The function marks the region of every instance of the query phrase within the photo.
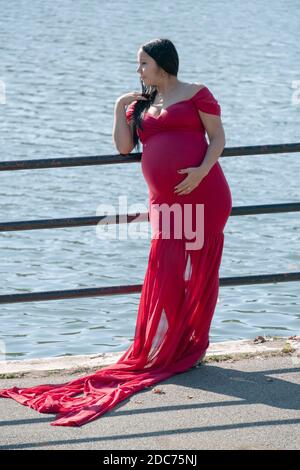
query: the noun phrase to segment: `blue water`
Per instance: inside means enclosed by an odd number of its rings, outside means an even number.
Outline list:
[[[300,79],[299,61],[300,51],[299,31],[300,17],[298,1],[265,1],[243,2],[201,1],[153,2],[77,0],[45,1],[0,0],[0,52],[1,56],[0,85],[5,83],[5,103],[0,104],[0,161],[117,153],[112,141],[114,103],[118,96],[140,88],[136,65],[136,53],[141,44],[156,37],[169,37],[174,43],[180,56],[179,79],[189,82],[202,82],[210,88],[221,105],[227,146],[300,142],[300,106],[295,87]],[[0,294],[7,294],[142,283],[147,264],[150,241],[148,223],[140,225],[144,238],[111,239],[97,236],[96,227],[10,232],[0,232]],[[9,358],[28,358],[125,350],[132,343],[140,294],[1,305],[0,341]],[[148,194],[139,163],[131,164],[9,172],[0,173],[0,221],[9,221],[64,217],[95,216],[100,204],[111,204],[119,213],[119,196],[125,196],[129,206],[139,202],[143,211],[147,209]],[[226,227],[224,251],[220,273],[220,277],[279,272],[300,271],[300,226],[298,213],[287,213],[237,217],[231,217]],[[292,335],[300,332],[299,282],[221,288],[211,331],[211,342],[254,337],[258,335]],[[231,188],[234,206],[299,201],[300,154],[222,158],[221,163]]]

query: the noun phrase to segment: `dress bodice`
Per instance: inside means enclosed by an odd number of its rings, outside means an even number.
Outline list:
[[[161,110],[160,115],[155,116],[147,111],[142,114],[142,123],[143,129],[137,129],[137,133],[141,142],[145,143],[148,138],[159,132],[168,131],[188,131],[188,130],[200,132],[205,135],[205,128],[198,111],[199,110],[209,114],[221,115],[221,108],[218,102],[208,88],[204,86],[190,98],[172,104],[166,108]],[[128,123],[132,117],[136,100],[127,107],[126,114]]]

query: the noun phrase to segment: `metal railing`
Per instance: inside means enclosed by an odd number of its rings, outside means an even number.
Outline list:
[[[47,229],[107,224],[131,223],[149,221],[149,213],[137,213],[133,214],[121,214],[110,216],[96,216],[33,220],[6,222],[0,223],[0,232],[9,231]],[[127,155],[111,155],[41,159],[0,162],[0,171],[10,171],[49,168],[58,168],[74,166],[99,165],[139,162],[143,153],[136,153]],[[141,292],[142,284],[136,285],[127,285],[55,291],[49,291],[21,294],[12,294],[0,295],[0,304],[26,302],[55,300],[96,296],[118,295]],[[300,272],[289,272],[285,273],[278,273],[220,278],[220,286],[229,286],[297,281],[300,281]],[[237,156],[300,152],[300,143],[267,145],[225,148],[220,157],[230,157]],[[291,212],[300,211],[300,202],[245,206],[239,207],[233,207],[230,216]]]

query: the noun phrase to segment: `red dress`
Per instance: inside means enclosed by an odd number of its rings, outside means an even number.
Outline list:
[[[29,388],[0,389],[0,396],[13,399],[42,413],[56,413],[56,419],[50,424],[61,426],[80,426],[99,417],[136,392],[192,367],[209,346],[209,331],[218,296],[219,282],[219,272],[224,240],[224,228],[232,208],[231,193],[219,162],[215,163],[208,174],[195,189],[186,195],[174,194],[174,186],[185,179],[187,175],[178,173],[178,169],[199,166],[205,155],[208,145],[205,135],[205,130],[197,109],[220,116],[221,112],[219,104],[207,87],[203,87],[191,99],[183,100],[167,107],[158,117],[145,113],[143,120],[143,131],[138,130],[143,149],[141,166],[149,191],[149,210],[152,233],[148,263],[141,294],[133,343],[117,362],[88,375],[63,384],[51,385],[41,385]],[[159,207],[173,207],[177,208],[173,216],[159,211]],[[134,102],[126,110],[128,122],[132,114]],[[204,208],[197,220],[197,207]],[[184,230],[187,224],[194,230]],[[183,230],[178,236],[180,226]]]

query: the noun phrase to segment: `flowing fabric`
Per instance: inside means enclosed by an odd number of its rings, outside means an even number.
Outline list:
[[[41,413],[53,413],[57,415],[51,426],[80,426],[99,417],[136,392],[191,368],[209,347],[209,331],[218,296],[219,286],[219,272],[224,242],[224,227],[232,209],[231,192],[219,162],[215,163],[208,174],[195,189],[185,195],[174,194],[174,187],[188,175],[178,173],[178,169],[199,166],[205,156],[208,145],[205,135],[205,129],[198,111],[221,116],[221,107],[208,88],[204,85],[192,98],[175,103],[163,110],[158,117],[146,112],[143,117],[143,130],[138,130],[139,138],[143,144],[142,171],[149,190],[149,214],[152,232],[148,262],[138,309],[134,340],[129,348],[115,364],[107,366],[91,374],[66,383],[51,385],[41,385],[29,388],[14,388],[0,390],[0,397],[10,398]],[[126,110],[127,121],[131,120],[135,101]],[[174,212],[159,211],[162,206],[166,208],[174,207]]]

